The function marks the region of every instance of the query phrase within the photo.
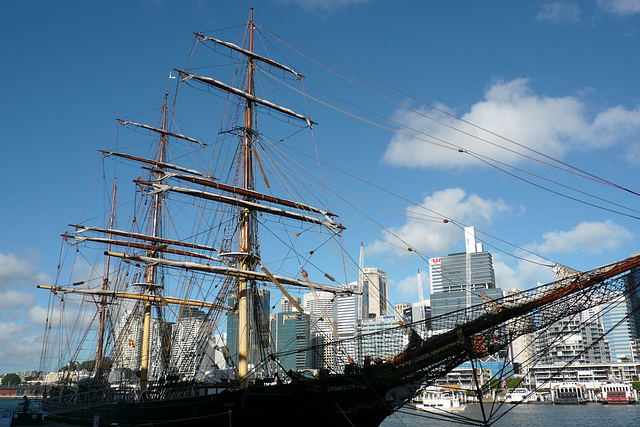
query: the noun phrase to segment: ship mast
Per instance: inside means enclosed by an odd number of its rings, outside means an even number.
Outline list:
[[[238,376],[241,388],[246,388],[248,384],[248,360],[249,338],[248,305],[248,280],[241,277],[238,281],[238,342],[239,355]],[[245,190],[254,191],[252,150],[253,146],[253,131],[252,127],[254,111],[253,102],[247,97],[244,118],[243,149],[243,186]],[[244,255],[240,260],[240,269],[247,270],[252,270],[255,263],[255,258],[252,253],[254,240],[253,231],[253,212],[244,207],[240,216],[239,252]],[[253,77],[255,64],[252,56],[248,58],[246,94],[254,95],[254,86]],[[249,51],[253,53],[253,34],[254,30],[253,15],[253,9],[251,9],[248,26],[249,36]],[[246,195],[245,200],[250,199]]]
[[[140,365],[140,386],[141,392],[145,391],[148,387],[148,377],[150,345],[151,319],[152,304],[150,299],[144,300],[142,350]],[[160,237],[162,198],[162,193],[154,193],[153,196],[152,208],[150,213],[151,225],[151,231],[150,235],[155,238]],[[156,282],[157,269],[157,265],[153,264],[147,264],[146,271],[146,284],[144,292],[147,297],[151,296],[157,286]],[[165,163],[166,153],[167,133],[161,133],[159,143],[157,157],[158,162]],[[165,91],[162,108],[162,125],[161,130],[165,131],[167,127],[167,101],[168,91]],[[149,256],[157,256],[157,251],[150,251]],[[154,171],[151,175],[155,175]]]
[[[107,303],[106,296],[102,296],[101,301],[99,304],[99,324],[98,339],[95,365],[96,377],[99,377],[104,363],[103,359],[104,357],[104,341]],[[116,196],[116,179],[114,179],[109,227],[110,229],[113,228],[115,215],[114,215]],[[110,257],[107,257],[106,261],[105,274],[102,285],[102,290],[106,292],[109,287],[110,261]],[[109,243],[107,251],[111,251],[111,246]]]

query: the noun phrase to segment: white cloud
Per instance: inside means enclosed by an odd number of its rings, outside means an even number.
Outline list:
[[[507,265],[499,253],[494,253],[494,266],[496,278],[496,286],[505,290],[512,289],[529,289],[543,284],[551,282],[556,279],[550,266],[544,266],[550,262],[530,254],[524,253],[517,254],[522,257],[514,266]]]
[[[451,188],[436,192],[425,198],[419,207],[412,207],[407,209],[407,221],[400,227],[392,228],[384,232],[383,239],[387,241],[398,245],[401,249],[396,249],[396,256],[402,256],[406,254],[407,245],[423,253],[442,253],[447,251],[454,245],[463,241],[463,230],[452,223],[444,223],[440,221],[431,222],[416,218],[417,215],[432,215],[434,211],[447,218],[454,218],[462,223],[469,224],[490,224],[496,216],[511,211],[511,207],[501,200],[483,199],[475,194],[467,195],[465,191],[459,188]],[[378,242],[367,248],[367,253],[380,253],[389,250],[389,245]]]
[[[543,4],[541,9],[536,16],[536,20],[553,24],[575,24],[580,22],[580,10],[577,4],[568,3],[568,2],[557,1]]]
[[[0,253],[0,288],[12,284],[43,284],[51,282],[51,278],[47,275],[38,271],[33,262],[37,256],[32,254],[27,257],[19,257],[13,254],[4,254]]]
[[[418,294],[418,274],[416,271],[416,274],[405,278],[399,281],[395,287],[403,295],[412,297],[413,300],[417,300]],[[429,294],[428,275],[421,271],[422,280],[423,292],[425,299],[429,299]]]
[[[598,0],[599,7],[609,13],[616,15],[623,16],[632,15],[640,12],[640,0]]]
[[[544,242],[537,246],[536,250],[542,253],[556,253],[587,252],[597,254],[607,250],[617,249],[625,242],[632,238],[632,233],[624,227],[616,224],[610,220],[602,222],[583,222],[579,224],[571,231],[556,231],[543,234]]]
[[[476,103],[461,118],[549,156],[561,158],[573,151],[607,148],[617,144],[631,146],[637,142],[637,135],[640,131],[640,107],[630,110],[618,106],[599,112],[590,121],[586,103],[577,97],[545,97],[533,93],[527,79],[519,78],[507,82],[497,80],[487,89],[483,100]],[[446,141],[454,146],[513,165],[526,159],[502,148],[532,154],[505,140],[463,123],[443,113],[422,109],[419,114],[404,111],[397,113],[398,120],[422,133],[417,136],[425,139]],[[384,155],[385,161],[398,166],[452,168],[480,164],[471,156],[459,153],[456,148],[451,150],[436,147],[423,141],[397,134],[391,141]],[[447,125],[439,124],[423,115],[429,116]],[[462,132],[470,133],[481,139],[472,138]]]
[[[0,346],[0,359],[5,370],[20,370],[37,369],[41,352],[42,340],[42,336],[33,334],[29,326],[14,322],[0,322],[0,335],[3,339],[5,345]],[[10,342],[10,346],[5,344]]]
[[[29,307],[33,305],[34,301],[34,297],[32,294],[10,290],[6,291],[0,292],[0,309],[5,309],[21,307]]]

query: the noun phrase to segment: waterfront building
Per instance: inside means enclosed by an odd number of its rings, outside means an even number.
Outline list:
[[[609,343],[603,339],[604,331],[597,307],[574,316],[563,319],[536,333],[535,344],[539,363],[546,364],[565,364],[570,362],[587,363],[605,363],[610,361]]]
[[[587,388],[594,389],[599,389],[602,383],[617,382],[627,382],[636,381],[636,378],[640,378],[640,363],[598,363],[594,364],[586,363],[568,365],[564,364],[558,364],[546,365],[542,364],[531,367],[524,379],[525,384],[535,388],[548,388],[550,383],[566,381],[580,382],[586,384]]]
[[[575,315],[559,320],[548,327],[535,333],[535,348],[539,364],[565,364],[571,362],[592,364],[609,362],[611,358],[609,343],[603,337],[605,331],[600,307],[595,307]],[[558,265],[553,269],[558,281],[577,273],[575,271],[565,266]],[[545,315],[544,310],[541,310],[541,316]]]
[[[435,385],[441,388],[471,390],[476,390],[478,382],[481,386],[488,383],[492,378],[492,371],[490,368],[476,367],[474,376],[474,371],[470,364],[465,364],[455,368],[443,377],[437,379]]]
[[[388,315],[388,281],[385,271],[377,268],[364,268],[363,273],[363,287],[365,288],[368,295],[368,309],[369,317],[372,317]]]

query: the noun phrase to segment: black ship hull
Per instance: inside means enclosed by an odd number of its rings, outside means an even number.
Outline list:
[[[396,388],[388,384],[375,384],[361,376],[340,376],[331,378],[295,381],[288,384],[265,386],[253,386],[245,390],[223,391],[219,393],[177,399],[86,405],[50,414],[52,419],[69,423],[92,424],[96,421],[101,425],[137,426],[143,425],[182,426],[216,425],[253,426],[280,420],[298,420],[308,426],[377,426],[397,408],[413,395],[414,389]],[[205,389],[199,391],[204,394]]]

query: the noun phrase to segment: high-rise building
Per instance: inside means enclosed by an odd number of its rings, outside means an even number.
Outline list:
[[[383,334],[375,333],[389,329],[399,327],[400,318],[393,315],[388,315],[366,320],[362,326],[362,356],[373,359],[377,358],[388,359],[399,353],[407,343],[396,340],[390,340]]]
[[[248,312],[253,314],[250,316],[249,334],[249,358],[248,363],[252,365],[255,361],[264,359],[260,355],[269,351],[271,335],[269,330],[270,312],[270,290],[255,288],[248,293],[253,296],[247,299]],[[227,317],[227,343],[230,361],[234,366],[238,367],[238,316],[236,312],[230,312]],[[229,295],[228,305],[232,307],[235,305],[236,295]]]
[[[204,376],[204,371],[208,366],[208,361],[213,353],[212,328],[212,324],[207,320],[206,313],[201,310],[181,306],[178,317],[172,331],[171,364],[178,371],[173,373],[178,375],[184,379],[192,379]]]
[[[334,321],[334,298],[336,297],[333,293],[321,291],[316,291],[303,294],[303,305],[305,312],[309,314],[311,325],[311,337],[313,345],[317,345],[338,340],[338,333]],[[314,368],[318,369],[329,368],[334,369],[336,364],[335,352],[335,348],[327,345],[322,347],[316,347],[322,349],[322,354],[314,354]]]
[[[297,312],[281,312],[274,315],[271,322],[271,329],[274,341],[274,345],[278,358],[279,365],[287,372],[292,369],[295,372],[306,369],[313,368],[312,364],[311,351],[300,351],[311,347],[311,336],[309,328],[310,324],[310,318],[309,314]]]
[[[573,316],[565,318],[536,333],[535,343],[536,355],[540,363],[546,365],[565,364],[571,361],[581,363],[606,363],[610,361],[609,345],[606,340],[601,339],[605,333],[596,307]]]
[[[114,355],[113,368],[109,378],[110,382],[117,382],[123,379],[131,373],[140,370],[142,349],[142,328],[143,318],[140,309],[123,313],[117,325],[115,332],[116,340],[114,344]],[[162,353],[169,349],[169,331],[172,324],[160,322],[157,318],[152,318],[150,328],[150,343],[149,347],[150,355],[149,360],[151,364],[148,369],[148,380],[158,380],[163,372],[163,364],[168,363],[168,353],[164,358]]]
[[[336,295],[334,301],[334,323],[337,330],[338,338],[342,341],[340,348],[336,349],[337,365],[341,366],[349,363],[350,359],[356,361],[360,361],[359,348],[355,339],[359,332],[364,319],[363,315],[364,302],[363,304],[364,295],[350,294],[348,295]],[[357,289],[358,283],[352,283],[344,287],[348,289]]]
[[[298,311],[295,307],[293,303],[288,298],[283,296],[281,299],[279,312],[284,313]],[[297,297],[293,297],[296,302],[300,305],[302,305],[301,298]]]
[[[377,268],[365,268],[363,271],[363,287],[367,289],[368,297],[369,317],[383,316],[388,314],[388,282],[385,271]]]
[[[495,288],[495,277],[493,259],[491,253],[482,250],[482,243],[475,243],[475,230],[469,226],[465,229],[466,245],[466,252],[450,254],[442,257],[432,258],[429,261],[431,293],[445,292],[466,291],[468,282],[471,286],[470,290],[479,290]]]
[[[632,326],[632,318],[628,316],[629,312],[630,301],[623,296],[611,303],[602,307],[603,311],[602,318],[605,331],[609,331],[606,338],[610,346],[611,356],[611,362],[617,362],[626,361],[635,362],[640,361],[639,347],[634,338],[634,334]]]
[[[609,343],[603,338],[604,330],[601,311],[600,307],[594,307],[578,314],[567,317],[552,324],[548,327],[535,333],[535,344],[536,356],[540,363],[549,365],[556,364],[565,364],[571,361],[582,363],[606,363],[610,361],[610,350]],[[554,269],[556,280],[561,280],[576,273],[574,270],[558,264]],[[541,316],[545,316],[544,310],[541,310]]]
[[[477,243],[475,237],[475,230],[472,226],[464,229],[466,252],[450,254],[446,256],[429,259],[431,293],[431,316],[434,317],[462,309],[472,305],[480,304],[487,299],[498,299],[503,297],[502,289],[496,287],[493,259],[491,253],[483,250],[481,243]]]

